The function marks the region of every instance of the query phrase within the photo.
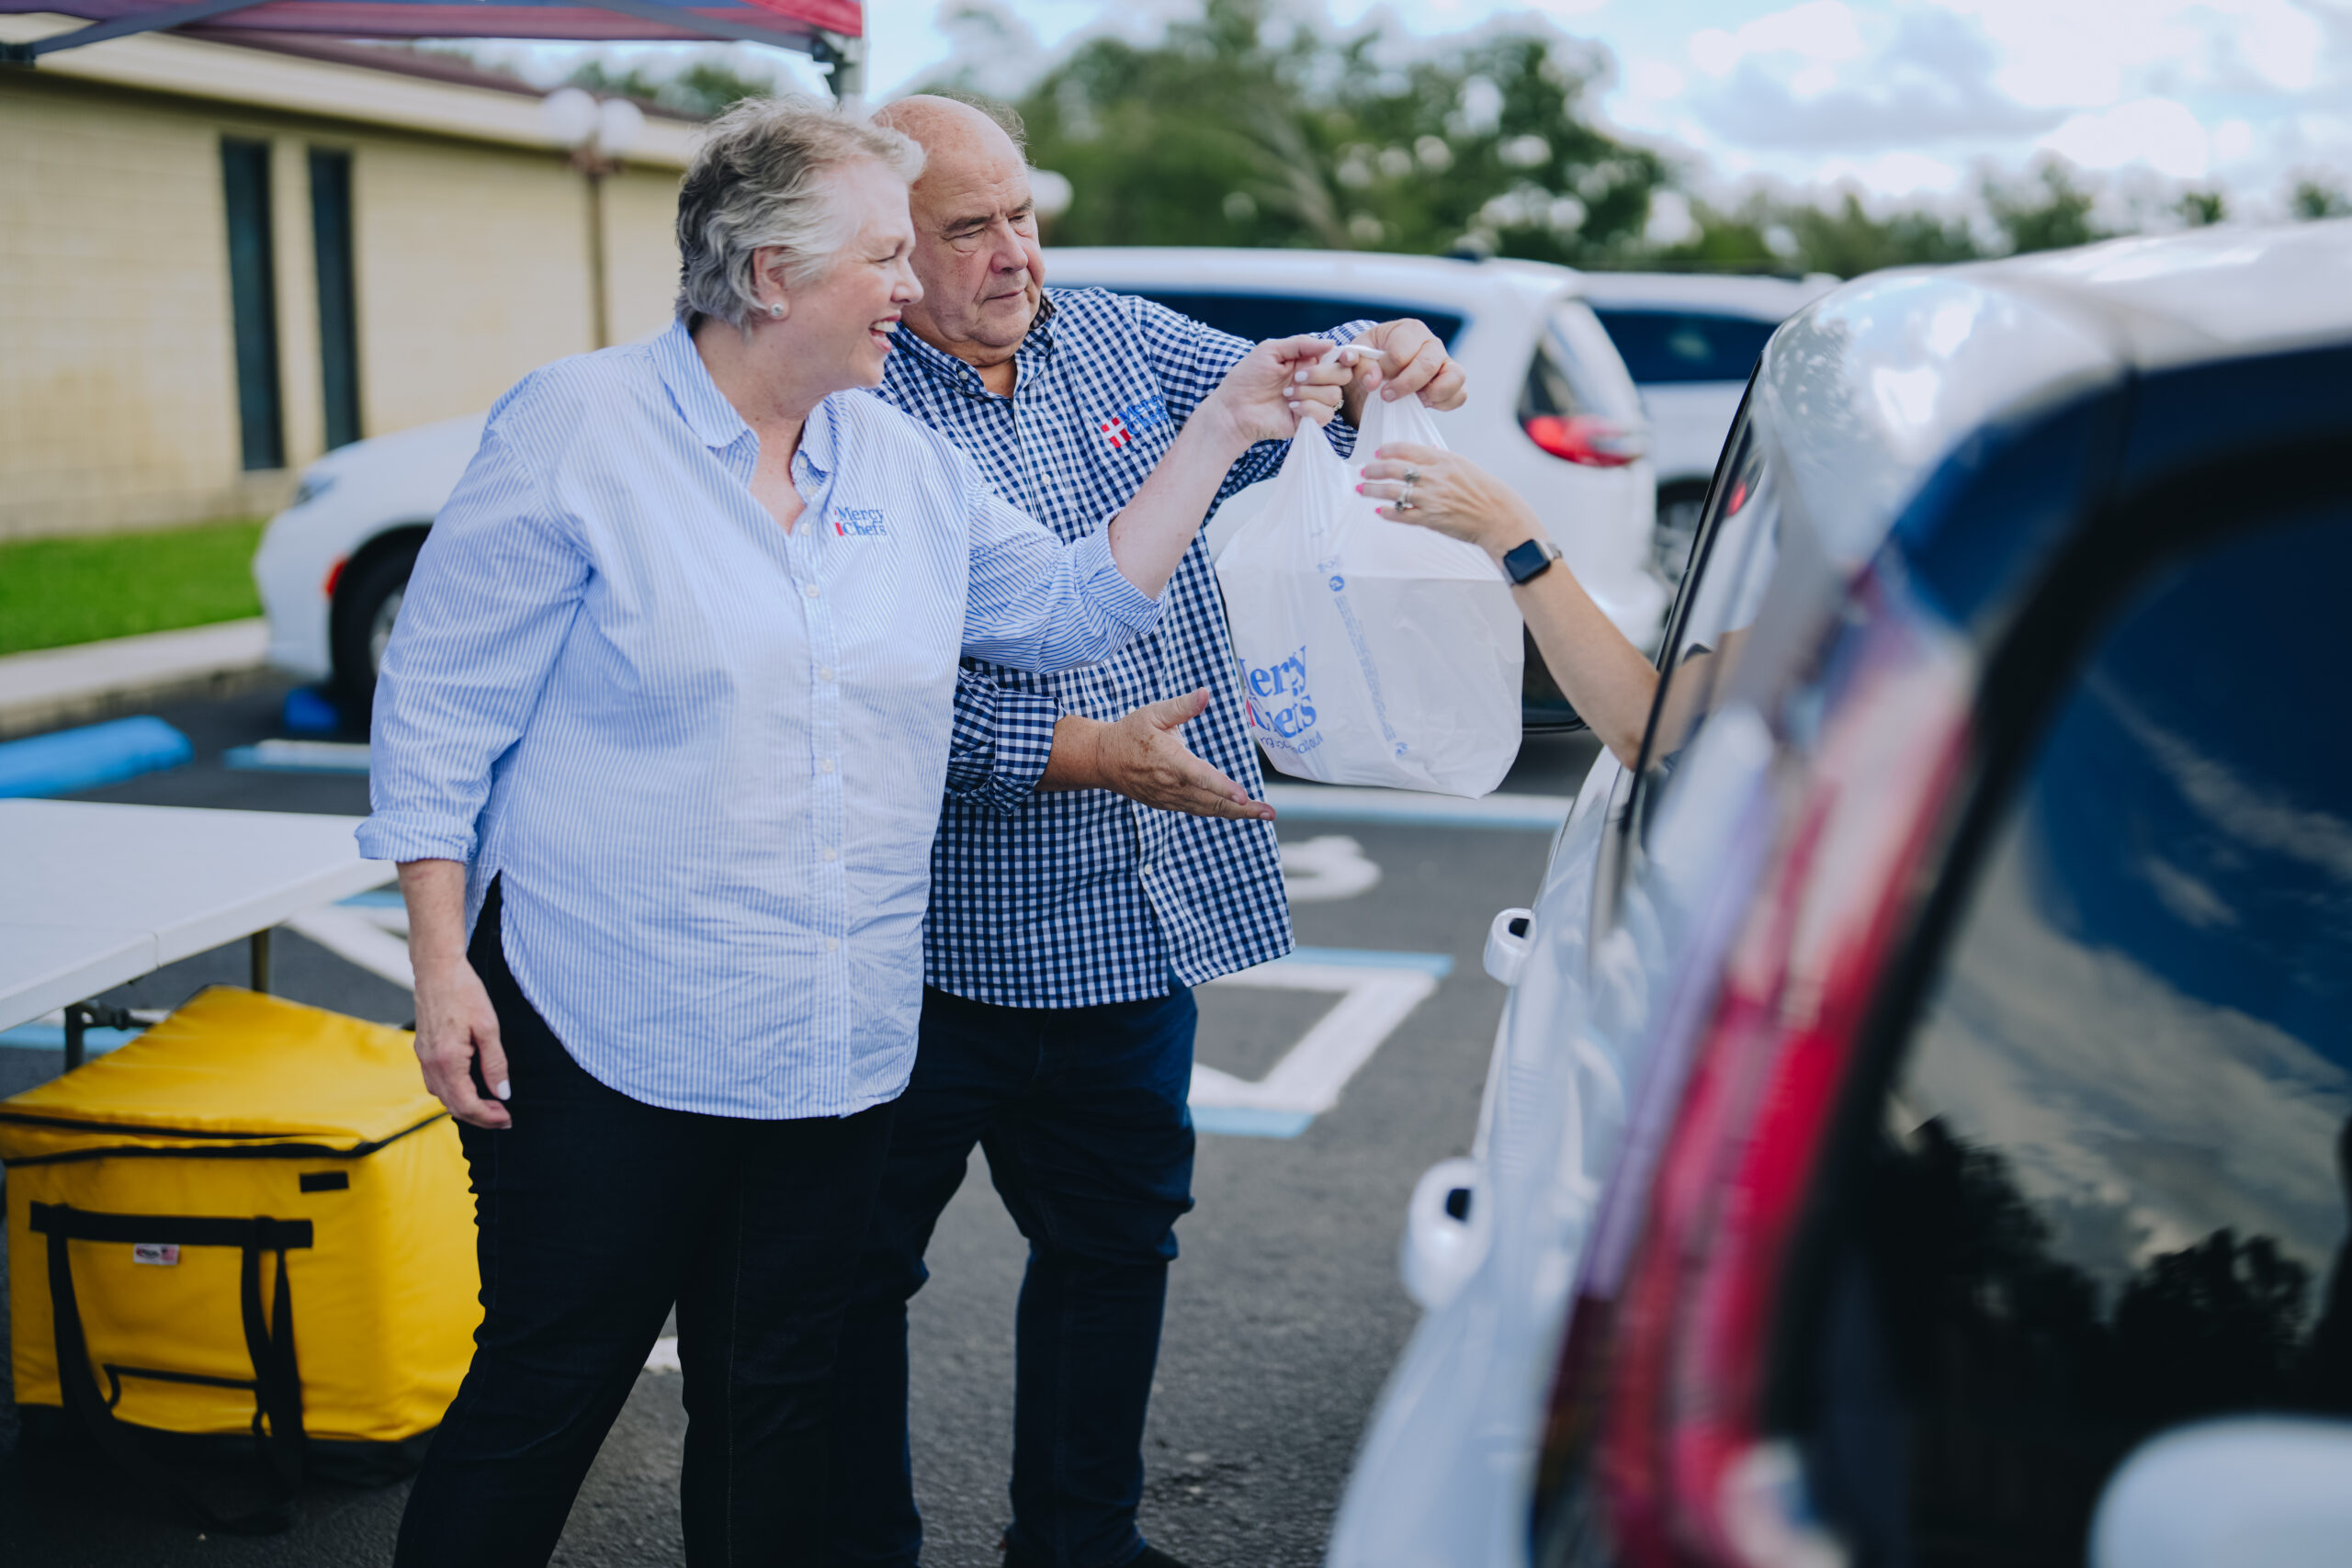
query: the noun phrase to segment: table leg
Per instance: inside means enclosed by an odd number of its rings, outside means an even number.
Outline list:
[[[270,989],[271,943],[271,930],[265,929],[253,932],[249,940],[251,976],[251,990],[266,995]]]
[[[85,1032],[90,1016],[83,1004],[69,1004],[63,1010],[65,1040],[64,1069],[70,1072],[84,1065],[85,1051]]]

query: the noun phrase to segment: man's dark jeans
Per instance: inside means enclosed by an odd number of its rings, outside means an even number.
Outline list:
[[[889,1158],[843,1330],[834,1376],[832,1542],[841,1563],[915,1566],[922,1537],[909,1466],[907,1302],[928,1279],[922,1258],[938,1216],[959,1186],[975,1141],[985,1150],[995,1187],[1031,1247],[1017,1313],[1012,1545],[1023,1560],[1061,1568],[1116,1568],[1144,1549],[1135,1520],[1142,1485],[1141,1439],[1157,1357],[1175,1220],[1188,1210],[1194,1141],[1187,1103],[1196,1010],[1191,992],[1173,981],[1166,998],[1082,1009],[1021,1009],[976,1003],[926,988],[913,1082],[897,1105]]]
[[[580,1068],[525,998],[503,963],[495,888],[469,954],[497,1010],[513,1087],[511,1129],[460,1129],[476,1196],[484,1318],[470,1369],[429,1450],[401,1521],[395,1561],[401,1568],[515,1568],[549,1560],[581,1483],[675,1303],[688,1426],[681,1488],[686,1560],[698,1567],[820,1562],[827,1463],[823,1397],[840,1316],[888,1145],[891,1105],[843,1118],[761,1122],[655,1109],[609,1089]]]

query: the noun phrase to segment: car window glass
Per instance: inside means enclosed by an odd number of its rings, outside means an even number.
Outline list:
[[[1123,288],[1114,291],[1139,295],[1215,329],[1251,342],[1324,332],[1361,320],[1379,321],[1406,317],[1419,320],[1450,347],[1467,323],[1464,316],[1399,302],[1258,293]]]
[[[1850,1435],[1878,1427],[1892,1444],[1828,1441],[1825,1486],[1849,1498],[1909,1499],[1864,1556],[1932,1563],[2075,1562],[2101,1485],[2130,1448],[2165,1427],[2238,1409],[2352,1411],[2352,1264],[2346,1261],[2352,1175],[2352,744],[2333,691],[2342,653],[2338,586],[2352,570],[2352,516],[2341,514],[2233,538],[2145,590],[2075,677],[1984,860],[1879,1115],[1858,1193],[1858,1261],[1842,1285],[1847,1324],[1824,1335],[1823,1378]],[[1868,1539],[1873,1510],[1856,1504],[1850,1527]],[[1897,1415],[1861,1391],[1892,1387]]]
[[[1779,508],[1770,465],[1758,442],[1743,437],[1720,481],[1684,581],[1659,662],[1663,676],[1645,749],[1633,819],[1645,832],[1673,792],[1676,773],[1709,719],[1724,702],[1778,558]]]
[[[1544,315],[1544,330],[1538,336],[1521,409],[1522,421],[1532,412],[1571,416],[1586,414],[1637,425],[1644,418],[1638,391],[1605,332],[1586,304],[1571,297],[1555,300]]]
[[[1734,315],[1683,310],[1600,308],[1597,313],[1635,382],[1645,385],[1698,382],[1745,382],[1779,323]]]

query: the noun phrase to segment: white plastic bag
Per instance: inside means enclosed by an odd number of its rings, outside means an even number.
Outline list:
[[[1282,773],[1330,784],[1372,784],[1478,797],[1495,789],[1515,759],[1521,734],[1522,624],[1498,568],[1476,547],[1377,515],[1379,502],[1354,493],[1356,476],[1317,428],[1295,437],[1283,466],[1216,559],[1251,732]],[[1356,448],[1362,461],[1385,442],[1445,446],[1418,396],[1392,403],[1374,399]]]

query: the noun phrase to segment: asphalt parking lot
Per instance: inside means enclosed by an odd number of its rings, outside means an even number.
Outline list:
[[[1318,821],[1281,825],[1283,841],[1332,897],[1294,902],[1298,942],[1381,972],[1439,976],[1323,1111],[1289,1137],[1204,1131],[1196,1172],[1197,1211],[1183,1222],[1148,1439],[1144,1529],[1156,1544],[1197,1566],[1316,1564],[1365,1416],[1415,1317],[1396,1277],[1395,1251],[1407,1196],[1421,1169],[1468,1146],[1501,992],[1479,966],[1488,918],[1532,896],[1547,843],[1536,830]],[[1007,1511],[1013,1304],[1023,1245],[977,1163],[933,1243],[932,1285],[914,1302],[915,1463],[930,1563],[992,1568]],[[258,1540],[208,1533],[88,1456],[26,1450],[11,1404],[0,1393],[0,1564],[371,1564],[386,1562],[406,1487],[360,1491],[312,1486],[289,1533]],[[684,1423],[675,1372],[646,1371],[574,1509],[558,1562],[627,1565],[682,1562],[673,1487]],[[275,732],[283,687],[259,682],[225,699],[157,709],[195,742],[195,764],[92,793],[85,799],[359,815],[367,809],[364,777],[230,771],[221,753]],[[1262,1079],[1335,1004],[1329,988],[1212,986],[1203,990],[1199,1059],[1246,1083]],[[274,960],[276,989],[298,999],[396,1024],[410,1018],[410,993],[299,934],[280,932]],[[131,1006],[170,1007],[205,984],[245,982],[243,943],[178,963],[107,998]],[[1580,738],[1532,738],[1507,791],[1571,795],[1593,749]],[[0,1048],[0,1094],[13,1093],[60,1070],[59,1053]]]

